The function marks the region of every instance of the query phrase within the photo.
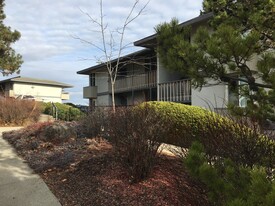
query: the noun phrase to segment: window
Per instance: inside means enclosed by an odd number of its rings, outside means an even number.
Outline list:
[[[229,97],[229,103],[236,105],[238,105],[240,107],[246,107],[247,105],[247,98],[241,95],[239,95],[235,92],[232,91],[232,89],[237,89],[239,91],[242,86],[246,86],[247,84],[246,82],[239,80],[241,81],[233,80],[235,81],[231,81],[231,84],[228,89],[230,90],[228,91]],[[230,88],[231,86],[231,90]]]
[[[89,75],[89,80],[90,86],[95,86],[95,73],[93,73]]]

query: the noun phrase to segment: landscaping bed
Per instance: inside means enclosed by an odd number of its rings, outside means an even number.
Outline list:
[[[43,136],[43,130],[51,123],[43,123],[30,126],[21,130],[5,133],[4,137],[28,163],[33,170],[40,175],[54,194],[64,206],[81,205],[186,205],[209,205],[207,201],[206,195],[201,186],[196,182],[184,171],[182,161],[175,157],[161,155],[148,178],[138,183],[133,183],[129,181],[131,178],[121,162],[118,154],[109,142],[103,139],[78,138],[73,136],[64,141],[47,141]]]

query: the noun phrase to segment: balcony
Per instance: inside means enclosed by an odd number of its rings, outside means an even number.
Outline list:
[[[98,98],[97,97],[97,86],[86,86],[88,87],[84,87],[83,90],[83,98],[94,99]]]
[[[69,100],[69,96],[70,97],[68,92],[63,92],[61,95],[61,99],[64,100]]]
[[[158,94],[159,99],[157,100],[162,101],[167,101],[183,103],[190,103],[191,101],[191,81],[187,79],[183,80],[181,80],[164,83],[159,84],[159,91],[158,89],[159,95]]]
[[[141,89],[156,87],[157,83],[156,79],[156,71],[152,71],[141,74],[133,75],[122,78],[116,80],[115,87],[115,92],[123,92]]]

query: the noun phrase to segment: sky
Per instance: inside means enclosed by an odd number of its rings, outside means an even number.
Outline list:
[[[92,45],[93,44],[100,46],[101,37],[99,33],[96,24],[92,23],[90,17],[99,20],[100,14],[100,0],[5,0],[5,4],[4,11],[6,15],[5,25],[9,26],[14,30],[18,30],[21,34],[21,38],[13,46],[17,53],[22,54],[24,62],[20,69],[20,76],[52,80],[61,82],[73,85],[75,87],[65,90],[70,93],[70,102],[77,104],[88,105],[88,100],[82,97],[82,88],[88,85],[88,76],[75,74],[78,71],[98,64],[97,60],[103,53]],[[148,36],[154,34],[154,27],[159,24],[164,22],[168,22],[174,17],[178,18],[181,23],[199,15],[202,8],[202,0],[150,0],[143,13],[128,26],[125,35],[124,44],[128,44]],[[122,26],[127,15],[134,4],[135,0],[103,0],[103,6],[104,22],[108,25],[108,29],[113,31]],[[140,0],[133,14],[135,15],[149,0]],[[123,52],[126,54],[141,48],[135,48],[131,47]],[[19,75],[15,74],[7,77],[0,76],[1,80]],[[119,42],[115,38],[118,37],[114,35],[115,42]]]

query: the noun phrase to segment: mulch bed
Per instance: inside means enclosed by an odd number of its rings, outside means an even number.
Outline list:
[[[32,128],[24,129],[14,132],[5,133],[4,138],[12,144],[20,155],[26,160],[36,173],[40,175],[54,194],[59,200],[63,206],[89,205],[98,206],[109,205],[116,206],[144,206],[142,205],[151,206],[175,206],[179,205],[188,206],[205,206],[209,205],[206,195],[201,186],[190,178],[183,168],[182,162],[178,158],[164,155],[160,156],[149,178],[134,184],[129,181],[130,178],[127,172],[110,143],[103,139],[73,138],[64,143],[56,144],[40,140],[38,134],[41,128],[36,126],[32,133]]]

